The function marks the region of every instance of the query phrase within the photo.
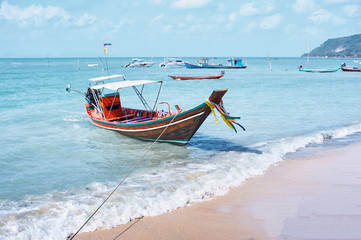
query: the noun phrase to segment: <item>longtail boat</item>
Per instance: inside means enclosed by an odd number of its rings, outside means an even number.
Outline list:
[[[170,106],[167,102],[157,102],[162,85],[162,81],[140,80],[127,81],[123,75],[113,75],[102,77],[89,79],[91,83],[86,93],[83,94],[86,100],[85,105],[85,110],[87,115],[93,124],[100,127],[116,131],[126,136],[144,140],[167,142],[181,144],[187,144],[212,111],[214,115],[214,109],[218,110],[226,124],[237,132],[234,124],[238,125],[244,130],[242,126],[235,121],[240,117],[231,117],[224,108],[222,103],[222,99],[227,89],[214,90],[207,100],[194,108],[183,110],[177,105],[175,105],[175,111],[171,111]],[[133,88],[144,106],[144,109],[125,107],[122,106],[121,96],[120,91],[125,88]],[[152,109],[143,96],[143,89],[147,84],[160,84],[158,93]],[[158,110],[160,104],[165,104],[168,111]],[[106,80],[123,78],[123,81],[118,81],[105,83]],[[70,89],[70,84],[66,90],[69,92],[73,90],[81,94],[81,92],[74,89]],[[106,94],[109,90],[111,93]]]
[[[182,80],[188,80],[205,79],[218,79],[224,76],[224,72],[221,73],[221,74],[206,76],[174,76],[168,75],[170,78]]]
[[[318,73],[329,73],[336,72],[340,70],[340,68],[317,68],[311,69],[307,68],[307,69],[300,67],[299,66],[299,71],[301,72]]]
[[[356,67],[341,67],[342,72],[343,71],[350,72],[361,72],[361,69]]]

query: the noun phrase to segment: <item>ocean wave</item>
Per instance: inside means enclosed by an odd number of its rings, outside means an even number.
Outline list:
[[[264,173],[267,168],[271,165],[284,160],[286,155],[307,147],[322,144],[334,139],[341,139],[361,131],[361,123],[356,123],[351,125],[334,129],[315,132],[307,135],[277,139],[259,143],[248,146],[252,151],[240,151],[214,152],[206,157],[199,157],[186,161],[179,160],[162,162],[153,168],[135,173],[129,177],[126,181],[93,218],[89,222],[82,231],[91,231],[101,228],[110,228],[117,225],[126,223],[133,219],[144,216],[155,216],[188,205],[193,202],[202,201],[227,193],[231,187],[238,186],[247,179]],[[64,192],[56,191],[40,196],[29,196],[20,201],[0,201],[0,239],[64,239],[79,228],[115,187],[117,182],[107,182],[105,183],[92,183],[83,188],[74,188]]]

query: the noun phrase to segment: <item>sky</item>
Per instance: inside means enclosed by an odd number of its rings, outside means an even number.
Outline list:
[[[108,57],[257,57],[297,57],[319,46],[328,39],[352,35],[361,33],[361,0],[218,0],[104,0],[100,1],[72,0],[0,0],[0,58],[20,57],[96,57],[104,55],[103,42],[113,43],[108,49]]]

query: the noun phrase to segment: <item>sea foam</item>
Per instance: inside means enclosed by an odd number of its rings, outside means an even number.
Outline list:
[[[286,155],[310,146],[317,146],[333,139],[341,139],[350,135],[361,132],[361,123],[356,123],[351,125],[330,130],[318,131],[307,135],[283,138],[262,142],[248,146],[249,151],[233,151],[212,153],[208,156],[185,160],[166,161],[159,163],[156,167],[135,173],[130,176],[93,218],[89,222],[82,231],[91,231],[101,228],[110,228],[117,225],[126,223],[135,218],[146,216],[154,216],[197,202],[210,199],[214,196],[226,194],[230,188],[241,185],[246,179],[264,173],[269,166],[285,159]],[[20,201],[0,201],[0,239],[64,239],[70,234],[75,232],[104,200],[116,186],[117,182],[109,182],[101,183],[95,182],[82,188],[75,188],[64,191],[54,191],[45,195],[29,196]]]

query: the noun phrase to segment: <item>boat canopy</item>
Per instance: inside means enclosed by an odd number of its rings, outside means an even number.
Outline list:
[[[131,81],[127,80],[123,80],[125,81],[114,82],[103,84],[92,86],[91,89],[96,90],[98,90],[104,88],[111,90],[116,91],[120,89],[130,87],[147,84],[154,83],[162,83],[162,81],[141,80],[135,80]]]
[[[90,78],[89,81],[93,82],[97,82],[106,80],[118,78],[122,78],[125,79],[125,75],[121,75],[117,74],[115,75],[105,76],[94,78]]]

